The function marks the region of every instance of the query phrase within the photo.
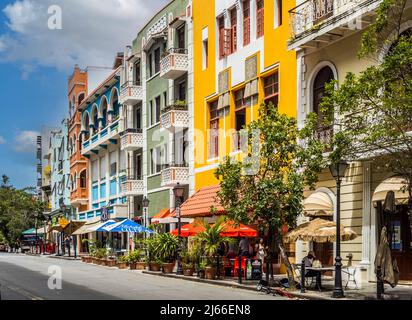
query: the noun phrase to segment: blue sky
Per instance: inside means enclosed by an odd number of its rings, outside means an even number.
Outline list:
[[[0,0],[0,175],[5,174],[9,176],[13,185],[18,187],[35,186],[36,180],[35,138],[44,126],[53,127],[59,126],[61,121],[67,115],[67,80],[75,63],[79,64],[82,68],[89,66],[111,66],[116,53],[131,43],[139,28],[144,25],[148,18],[165,4],[167,0],[103,0]],[[51,5],[58,5],[62,11],[62,29],[52,31],[47,27],[50,16],[48,10]]]

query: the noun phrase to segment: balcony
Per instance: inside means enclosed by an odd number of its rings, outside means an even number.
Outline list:
[[[78,188],[78,189],[71,192],[71,205],[74,205],[72,206],[77,207],[83,205],[87,205],[88,203],[88,193],[86,188]]]
[[[144,193],[144,183],[142,177],[133,175],[132,176],[128,176],[124,182],[122,182],[121,187],[121,192],[127,196],[134,196],[143,195]]]
[[[160,77],[166,79],[176,79],[188,72],[188,67],[189,67],[187,49],[179,49],[171,48],[168,53],[161,61],[160,73]]]
[[[97,154],[100,149],[106,149],[108,144],[118,144],[117,140],[120,136],[119,119],[114,122],[94,135],[88,140],[83,143],[82,148],[82,155],[89,158],[91,154]]]
[[[187,104],[183,103],[178,104],[176,103],[163,109],[161,113],[161,127],[168,130],[172,130],[175,128],[189,128],[189,117],[188,108]]]
[[[163,170],[161,172],[161,186],[164,187],[171,187],[175,186],[178,182],[181,185],[185,185],[189,184],[189,168],[186,164],[180,165],[175,164],[171,164],[169,165],[165,165]]]
[[[128,209],[127,204],[114,204],[110,206],[109,205],[108,211],[109,219],[127,219],[128,217]],[[78,215],[78,219],[76,219],[82,221],[91,220],[95,220],[95,219],[100,217],[101,215],[101,208],[85,212],[80,212]]]
[[[289,41],[287,49],[292,50],[298,47],[318,48],[323,45],[326,45],[342,38],[349,34],[364,28],[371,23],[374,15],[374,11],[383,0],[308,0],[289,11],[290,23],[292,37]]]
[[[120,97],[120,103],[123,104],[135,104],[142,101],[143,99],[143,90],[142,86],[138,83],[130,81],[127,82],[121,86]]]
[[[142,129],[127,129],[127,130],[121,133],[121,150],[124,151],[134,151],[143,148],[144,143],[143,142],[143,134]]]

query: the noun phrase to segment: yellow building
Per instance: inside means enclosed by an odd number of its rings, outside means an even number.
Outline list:
[[[281,112],[296,117],[296,102],[297,98],[296,83],[296,52],[287,50],[287,40],[289,39],[288,10],[295,5],[295,1],[231,0],[193,0],[193,46],[194,100],[194,160],[195,190],[219,183],[214,177],[214,172],[221,160],[226,156],[239,154],[239,137],[238,132],[243,126],[257,118],[260,103],[271,101],[276,104]]]

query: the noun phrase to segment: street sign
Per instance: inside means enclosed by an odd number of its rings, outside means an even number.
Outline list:
[[[101,222],[105,222],[109,220],[108,210],[107,207],[102,207],[101,210]]]
[[[59,219],[59,225],[60,225],[62,229],[64,229],[68,226],[70,222],[66,219],[62,217],[62,218]]]

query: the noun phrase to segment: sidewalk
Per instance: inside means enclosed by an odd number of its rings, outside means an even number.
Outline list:
[[[48,258],[60,259],[67,260],[77,260],[75,261],[81,260],[81,257],[77,256],[77,258],[66,256],[57,256],[53,254],[52,255],[48,254],[41,254],[29,253],[25,253],[26,255],[33,256]]]
[[[174,278],[189,281],[207,283],[220,286],[230,287],[254,291],[257,291],[256,287],[257,281],[244,281],[241,285],[235,279],[215,280],[201,279],[194,276],[191,277],[173,274],[165,274],[161,272],[147,271],[143,271],[144,274],[148,274],[158,276]],[[334,282],[330,280],[323,283],[325,289],[322,293],[315,290],[308,290],[304,293],[301,293],[300,290],[292,291],[280,288],[272,288],[277,294],[289,297],[293,297],[298,299],[313,300],[337,300],[332,297]],[[345,296],[346,297],[339,300],[376,300],[376,283],[363,283],[361,289],[348,288],[346,291],[344,288]],[[389,286],[385,284],[385,295],[382,297],[386,300],[412,300],[412,286],[406,285],[399,285],[393,289]],[[274,279],[281,279],[287,277],[284,275],[277,275]]]

